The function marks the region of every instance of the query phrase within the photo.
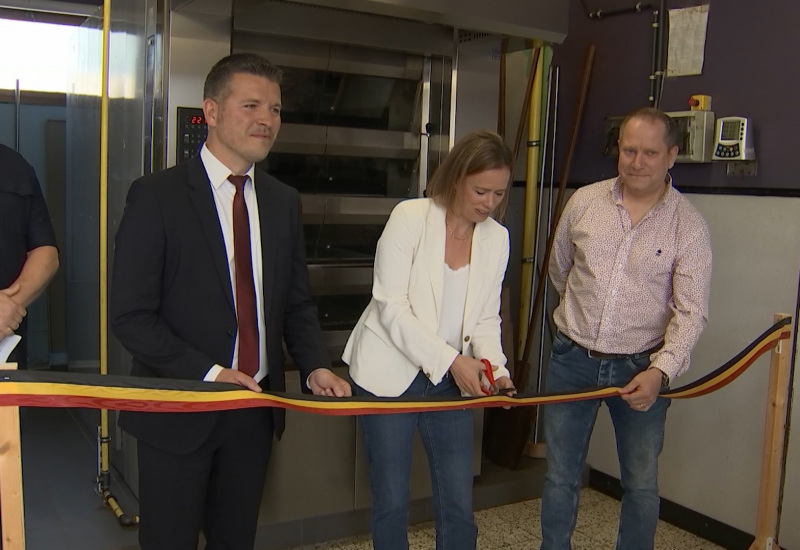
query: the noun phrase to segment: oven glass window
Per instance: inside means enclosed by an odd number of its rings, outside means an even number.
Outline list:
[[[419,81],[398,78],[319,71],[290,67],[283,67],[282,96],[283,100],[282,119],[284,123],[321,125],[380,130],[411,132],[418,95]]]
[[[328,156],[272,152],[260,167],[283,182],[295,188],[302,193],[317,194],[336,194],[359,195],[401,198],[412,196],[417,180],[416,161],[412,159]]]
[[[321,327],[324,331],[337,330],[351,330],[355,325],[371,299],[371,294],[367,294],[328,295],[312,296],[318,308],[318,315]]]
[[[377,242],[383,230],[383,225],[349,224],[307,224],[303,227],[305,239],[307,262],[312,263],[367,263],[371,264],[374,259]]]

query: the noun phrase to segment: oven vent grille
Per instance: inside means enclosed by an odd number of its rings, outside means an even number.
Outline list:
[[[463,31],[459,33],[458,42],[461,43],[466,43],[490,37],[497,36],[492,33],[484,32],[463,32]]]
[[[314,11],[324,11],[342,13],[348,13],[380,19],[394,21],[409,21],[410,19],[404,18],[381,14],[377,14],[365,11],[354,10],[328,6],[319,5],[315,3],[309,3],[301,1],[289,0],[266,0],[266,3],[285,4],[289,4],[301,6],[306,9]],[[435,25],[441,27],[447,27],[444,25],[433,23]]]

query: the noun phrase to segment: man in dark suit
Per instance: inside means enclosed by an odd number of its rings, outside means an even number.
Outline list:
[[[254,391],[285,389],[282,344],[283,340],[308,387],[317,395],[350,396],[350,385],[332,373],[311,296],[304,251],[299,193],[253,167],[268,155],[280,127],[280,70],[255,54],[234,54],[219,61],[208,74],[204,89],[204,112],[208,126],[208,138],[198,157],[176,167],[135,181],[130,188],[125,212],[117,234],[113,285],[111,293],[111,323],[115,334],[133,356],[132,375],[235,383]],[[138,439],[140,526],[140,543],[143,549],[196,550],[201,530],[209,549],[252,550],[273,432],[279,438],[284,428],[284,413],[278,409],[255,408],[233,411],[177,414],[151,413],[121,413],[119,425]]]

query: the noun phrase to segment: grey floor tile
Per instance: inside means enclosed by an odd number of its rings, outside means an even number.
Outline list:
[[[605,548],[612,548],[615,544],[617,538],[619,510],[619,502],[609,498],[608,501],[598,501],[585,505],[581,505],[578,515],[575,531],[582,534],[599,543]]]
[[[616,500],[600,492],[590,488],[583,488],[580,492],[580,506],[588,506],[597,503],[602,503],[617,502],[617,506],[619,504]]]
[[[666,522],[660,521],[657,529],[655,541],[656,547],[660,550],[699,550],[701,549],[706,550],[718,549],[722,548],[714,544],[680,529]]]

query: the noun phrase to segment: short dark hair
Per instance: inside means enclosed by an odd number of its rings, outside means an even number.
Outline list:
[[[282,76],[282,70],[274,65],[265,58],[259,55],[251,53],[234,53],[219,60],[212,68],[206,78],[204,86],[204,99],[211,99],[219,102],[224,99],[227,94],[227,87],[234,74],[241,73],[251,74],[265,78],[277,84],[281,84]]]
[[[437,203],[448,209],[452,206],[455,195],[455,188],[468,176],[487,170],[506,167],[513,175],[514,165],[513,155],[501,136],[492,131],[474,131],[459,139],[430,179],[427,186],[426,194]],[[506,211],[510,194],[506,193],[495,210],[495,216],[499,219],[503,219]],[[511,183],[512,175],[510,175],[507,190]]]
[[[661,110],[654,107],[643,107],[634,110],[627,114],[620,125],[619,134],[621,140],[623,132],[626,125],[630,120],[636,118],[645,119],[652,122],[660,122],[664,124],[665,130],[664,139],[667,146],[668,150],[678,145],[678,129],[673,119]]]

